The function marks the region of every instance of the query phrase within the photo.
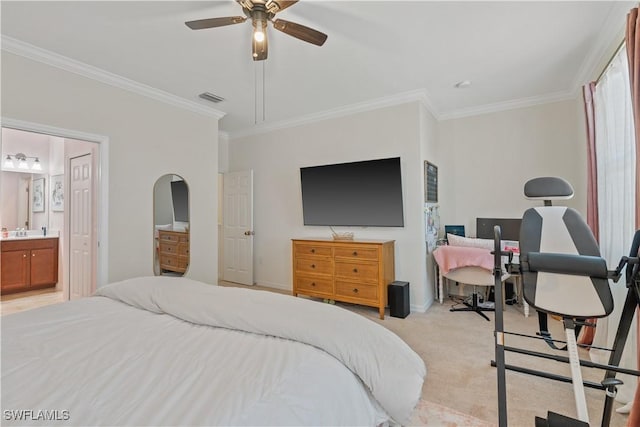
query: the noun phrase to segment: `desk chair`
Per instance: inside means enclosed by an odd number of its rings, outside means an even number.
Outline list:
[[[464,284],[468,284],[473,286],[473,292],[471,296],[472,302],[470,303],[466,301],[463,302],[466,307],[454,308],[449,309],[451,312],[460,311],[474,311],[488,321],[491,321],[482,311],[495,311],[495,307],[483,307],[478,304],[478,295],[476,291],[476,286],[483,286],[485,287],[494,286],[494,277],[493,272],[479,267],[470,266],[451,270],[442,276],[447,279]],[[502,276],[501,281],[503,283],[511,275],[505,272]]]

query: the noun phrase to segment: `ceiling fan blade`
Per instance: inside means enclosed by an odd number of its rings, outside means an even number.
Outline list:
[[[236,24],[244,22],[247,18],[240,16],[234,16],[232,17],[227,17],[213,18],[191,21],[185,22],[186,25],[193,30],[205,29],[230,25]]]
[[[272,11],[270,12],[276,13],[281,11],[293,5],[299,1],[297,0],[271,0],[267,1],[266,6],[267,10]]]
[[[280,19],[277,19],[273,21],[274,28],[291,36],[315,45],[322,46],[326,40],[328,36],[325,34],[311,28],[292,22]]]

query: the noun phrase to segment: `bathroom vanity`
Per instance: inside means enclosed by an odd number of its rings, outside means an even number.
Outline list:
[[[59,238],[43,236],[26,236],[18,237],[3,238],[0,242],[1,293],[4,294],[54,287],[58,281],[58,252]]]

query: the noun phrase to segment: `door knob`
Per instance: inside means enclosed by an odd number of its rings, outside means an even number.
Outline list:
[[[252,231],[246,231],[245,230],[244,235],[248,236],[256,234]]]

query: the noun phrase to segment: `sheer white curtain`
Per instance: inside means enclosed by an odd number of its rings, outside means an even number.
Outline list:
[[[635,143],[628,65],[625,49],[621,49],[616,56],[596,86],[594,103],[595,111],[595,139],[597,163],[599,230],[599,242],[602,255],[607,261],[609,269],[614,269],[621,257],[628,254],[635,229],[635,170],[636,166]],[[622,279],[617,284],[611,283],[615,307],[614,312],[607,318],[598,320],[594,342],[595,346],[611,347],[613,342],[626,295],[626,288]],[[637,322],[634,320],[621,361],[621,366],[636,370],[637,360]],[[624,403],[632,402],[637,382],[636,377],[625,375],[616,375],[626,383],[619,390],[617,400]],[[591,357],[602,364],[608,361],[609,353],[591,349]]]

